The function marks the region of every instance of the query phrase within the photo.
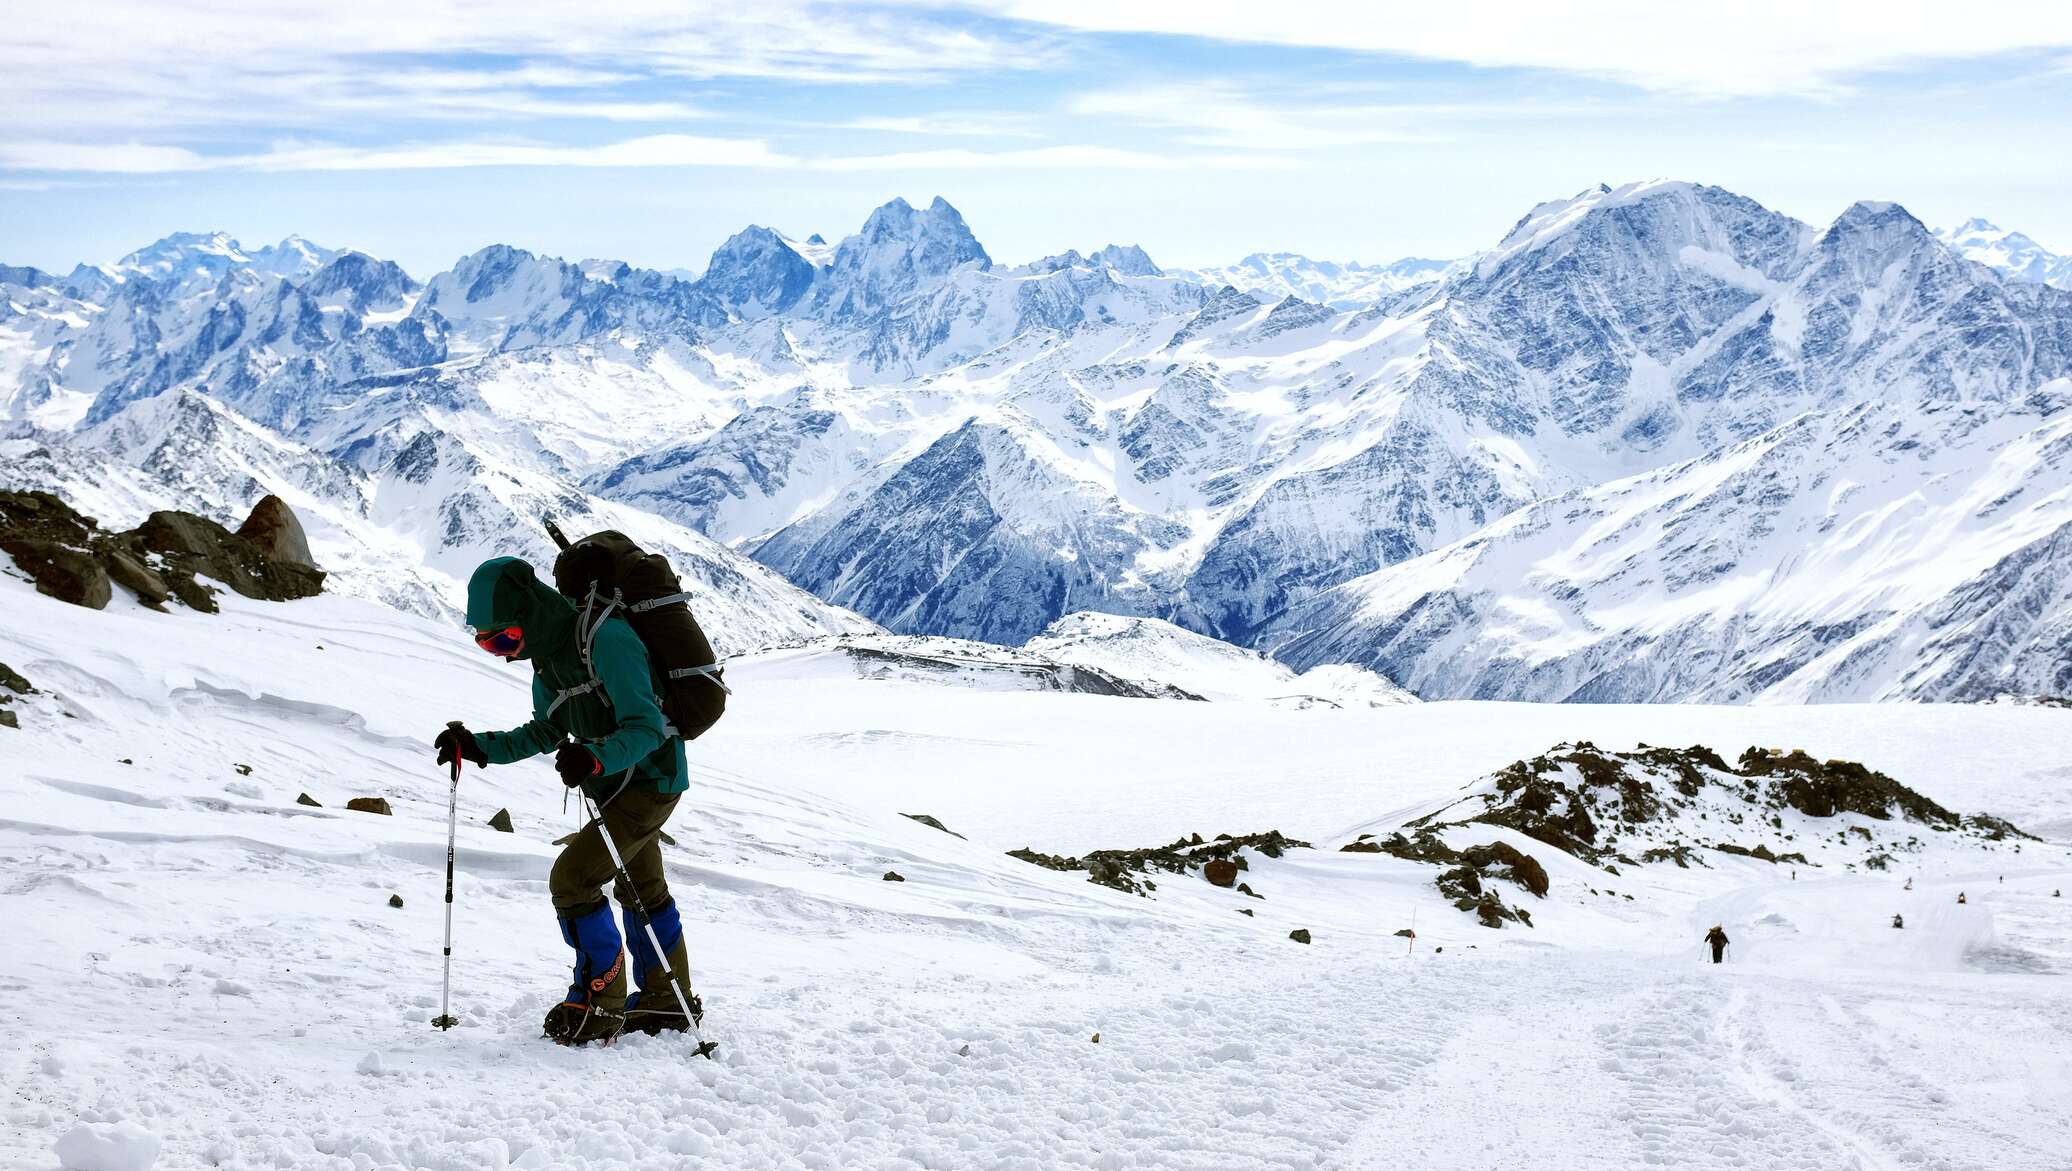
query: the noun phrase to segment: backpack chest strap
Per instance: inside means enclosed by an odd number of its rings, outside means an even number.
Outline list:
[[[601,682],[593,677],[590,681],[575,687],[556,690],[554,699],[547,709],[544,716],[551,719],[555,712],[566,702],[577,697],[594,692],[601,692]],[[601,694],[599,698],[607,698]]]

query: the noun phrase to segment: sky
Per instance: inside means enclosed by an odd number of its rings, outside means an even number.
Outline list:
[[[1604,183],[1663,177],[1715,183],[1820,225],[1858,199],[1897,200],[1933,227],[1980,216],[2072,253],[2072,5],[2055,0],[1742,1],[1730,6],[1639,0],[1389,2],[1385,0],[946,0],[546,3],[512,0],[369,0],[289,9],[272,0],[26,0],[12,5],[0,51],[0,262],[55,269],[111,260],[173,231],[225,230],[254,247],[294,234],[395,259],[421,277],[488,243],[697,271],[721,240],[750,222],[836,240],[892,196],[953,202],[995,259],[1014,263],[1070,248],[1139,242],[1164,265],[1218,265],[1262,249],[1378,263],[1407,256],[1450,258],[1491,246],[1531,205]]]

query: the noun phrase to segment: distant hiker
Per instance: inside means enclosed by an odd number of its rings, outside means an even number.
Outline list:
[[[1903,889],[1910,892],[1913,888],[1913,884],[1910,876],[1905,882]]]
[[[1724,952],[1730,941],[1723,929],[1723,925],[1714,925],[1704,938],[1704,942],[1710,945],[1713,963],[1718,964],[1723,962]]]
[[[1967,901],[1966,894],[1960,890],[1956,900],[1958,905],[1966,905]]]
[[[1795,868],[1790,871],[1790,880],[1795,882],[1796,878],[1796,873]]]
[[[623,1028],[682,1030],[690,1024],[669,987],[635,906],[646,908],[664,956],[695,1018],[703,1008],[689,989],[682,923],[665,880],[658,836],[688,785],[683,743],[656,700],[664,685],[641,639],[624,619],[611,615],[584,629],[577,605],[538,578],[531,564],[502,556],[485,562],[471,575],[466,616],[479,647],[508,661],[528,661],[533,670],[531,721],[505,732],[472,733],[461,727],[442,732],[435,742],[439,763],[506,764],[551,753],[564,786],[584,788],[617,846],[634,889],[614,884],[632,951],[634,991],[630,999],[621,933],[601,889],[617,871],[593,820],[565,847],[552,866],[548,885],[564,941],[577,952],[569,994],[548,1012],[543,1026],[548,1037],[574,1044],[613,1037]]]
[[[1901,913],[1895,913],[1892,919],[1892,927],[1896,929],[1903,929],[1904,925]]]
[[[2061,897],[2061,889],[2053,889],[2053,898]]]

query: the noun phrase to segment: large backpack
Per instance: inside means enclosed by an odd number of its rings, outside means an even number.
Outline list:
[[[664,716],[683,739],[694,740],[721,719],[730,690],[723,681],[723,668],[688,605],[690,595],[682,590],[679,579],[663,556],[645,551],[622,533],[606,530],[564,546],[552,567],[556,589],[579,606],[581,646],[587,664],[591,637],[607,616],[624,616],[644,645],[663,687],[658,697]],[[548,526],[559,541],[559,530]]]

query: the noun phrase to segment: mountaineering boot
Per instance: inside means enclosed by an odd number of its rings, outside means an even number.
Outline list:
[[[627,944],[632,956],[635,991],[625,1004],[625,1027],[652,1035],[665,1030],[683,1031],[702,1020],[702,1003],[689,987],[687,953],[680,917],[672,899],[651,917],[654,930],[664,949],[669,975],[665,976],[637,911],[629,907],[622,907]],[[672,979],[690,1007],[691,1018],[687,1020],[671,986]]]
[[[597,1040],[611,1041],[623,1027],[627,993],[626,962],[619,935],[608,905],[600,905],[597,909],[578,917],[559,920],[564,940],[577,952],[572,984],[564,1001],[548,1011],[543,1027],[546,1036],[562,1044],[578,1045]]]

